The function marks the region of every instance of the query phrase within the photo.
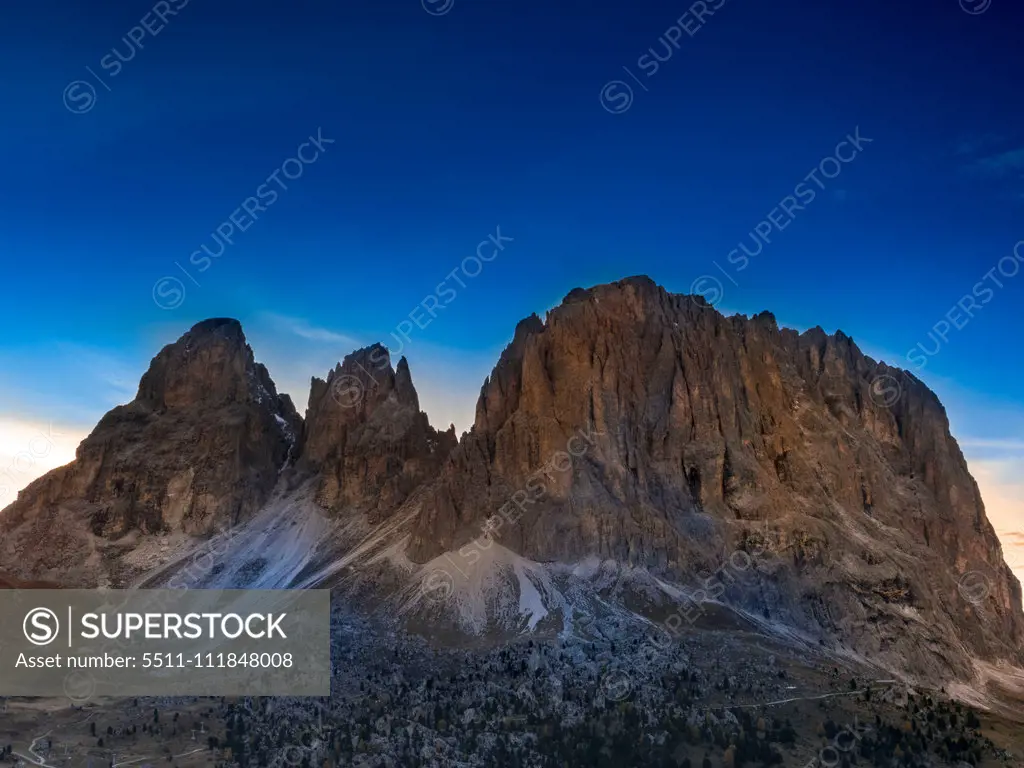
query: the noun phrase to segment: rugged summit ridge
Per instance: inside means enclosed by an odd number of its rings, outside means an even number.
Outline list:
[[[543,322],[534,316],[522,322],[481,392],[474,426],[451,455],[434,487],[424,497],[408,555],[422,563],[479,537],[493,515],[501,516],[500,543],[535,562],[577,562],[595,556],[691,579],[716,570],[730,553],[756,540],[773,551],[771,570],[756,588],[731,594],[754,614],[848,641],[863,653],[914,652],[929,644],[964,672],[963,646],[983,656],[1019,657],[1024,633],[1020,586],[1003,561],[999,543],[939,401],[917,378],[867,358],[846,334],[780,329],[771,314],[725,317],[697,297],[669,294],[644,276],[572,292]],[[577,435],[591,436],[589,445],[564,472],[548,473],[539,492],[530,480]],[[957,581],[969,569],[986,573],[991,587],[982,604],[964,598]],[[910,632],[911,616],[921,616],[923,625]]]
[[[240,324],[234,319],[216,318],[198,323],[176,342],[163,348],[153,360],[141,380],[135,402],[157,411],[191,407],[201,404],[208,407],[260,397],[259,386],[273,391],[273,385],[264,366],[253,361]]]
[[[301,430],[301,420],[287,396],[278,394],[264,366],[255,362],[238,321],[216,318],[199,323],[177,341],[162,348],[142,377],[136,399],[107,413],[78,448],[75,462],[53,471],[29,485],[0,516],[4,564],[16,574],[53,579],[68,584],[121,583],[119,555],[132,549],[138,534],[175,533],[201,535],[247,518],[266,502]]]
[[[402,356],[396,369],[392,367],[389,353],[382,345],[376,344],[349,354],[324,380],[313,377],[307,411],[305,436],[301,447],[299,468],[316,474],[318,478],[317,502],[334,513],[366,514],[371,522],[377,522],[397,509],[419,485],[432,478],[456,443],[454,427],[442,434],[431,427],[426,414],[421,411],[407,361]]]
[[[493,607],[530,611],[529,628],[549,615],[572,613],[566,596],[599,569],[678,597],[740,552],[752,555],[753,567],[715,588],[715,595],[751,620],[822,645],[933,679],[970,676],[977,658],[1024,666],[1021,587],[1006,565],[980,496],[937,397],[916,377],[866,357],[846,334],[780,329],[771,314],[725,317],[699,297],[670,294],[644,276],[570,292],[545,318],[526,317],[481,388],[473,428],[462,437],[433,429],[421,409],[406,359],[393,366],[387,349],[378,344],[351,353],[323,379],[313,378],[305,422],[256,361],[237,321],[219,318],[200,323],[154,358],[134,400],[107,413],[78,450],[76,461],[35,481],[0,516],[0,563],[16,580],[47,579],[70,585],[126,584],[161,560],[155,534],[198,535],[242,521],[236,558],[221,573],[226,587],[251,558],[260,559],[276,585],[318,584],[357,563],[359,588],[405,602],[439,560],[454,564],[474,598],[473,617]],[[981,573],[985,589],[962,589],[961,576]],[[479,542],[461,566],[460,549]]]

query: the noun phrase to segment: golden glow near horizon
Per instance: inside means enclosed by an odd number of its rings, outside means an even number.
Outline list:
[[[24,421],[0,417],[0,510],[15,500],[17,493],[32,481],[54,468],[64,465],[75,459],[76,448],[88,433],[79,427],[70,427],[53,423]]]
[[[1024,585],[1024,479],[1024,459],[1012,459],[990,460],[968,459],[969,467],[979,486],[986,509],[987,516],[998,534],[1003,547],[1004,559]]]

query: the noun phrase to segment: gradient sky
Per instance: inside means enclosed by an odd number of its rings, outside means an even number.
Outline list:
[[[0,465],[32,445],[36,460],[16,466],[16,484],[73,455],[74,444],[109,407],[132,398],[140,375],[155,352],[205,316],[237,316],[257,354],[302,410],[311,374],[321,375],[346,353],[412,325],[404,344],[424,407],[436,424],[468,428],[479,386],[521,317],[553,307],[571,289],[645,272],[674,292],[700,290],[729,312],[772,310],[784,325],[845,330],[871,355],[913,370],[940,394],[1006,545],[1024,530],[1024,364],[1018,340],[1024,312],[1024,269],[1011,256],[1024,235],[1023,9],[1016,0],[827,1],[601,2],[481,0],[274,3],[255,0],[107,1],[97,6],[42,0],[5,9],[0,61],[4,66],[4,196],[0,232],[4,271],[0,352]],[[729,256],[788,195],[855,129],[870,141],[790,217],[741,271]],[[204,246],[220,250],[210,235],[268,182],[278,195],[202,272],[189,256]],[[330,143],[283,189],[268,180],[318,130]],[[415,309],[443,283],[456,294],[434,320]],[[486,263],[463,261],[500,228],[504,248]],[[971,318],[951,309],[967,295],[989,297]],[[62,435],[44,457],[39,429]],[[1024,576],[1024,541],[1019,553],[1006,552]]]

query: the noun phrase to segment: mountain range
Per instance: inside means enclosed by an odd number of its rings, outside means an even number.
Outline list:
[[[724,316],[698,296],[672,295],[644,276],[570,292],[543,320],[534,314],[522,321],[481,388],[473,427],[461,436],[432,427],[420,406],[409,365],[379,344],[355,351],[311,386],[304,417],[256,360],[237,320],[204,320],[158,353],[141,379],[136,399],[107,413],[78,448],[75,461],[32,482],[0,515],[0,567],[9,579],[89,586],[329,587],[368,613],[449,642],[513,637],[521,633],[586,633],[594,613],[621,612],[658,625],[656,617],[722,609],[759,631],[913,680],[980,686],[1024,665],[1024,621],[1020,585],[1008,566],[939,399],[915,376],[865,356],[848,335],[780,328],[772,314]]]

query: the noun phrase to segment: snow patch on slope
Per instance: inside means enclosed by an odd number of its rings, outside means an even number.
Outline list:
[[[406,531],[415,516],[415,509],[404,514],[397,515],[376,526],[369,525],[362,516],[354,516],[336,524],[332,531],[319,542],[321,548],[333,554],[324,565],[294,586],[298,588],[314,588],[330,582],[346,569],[361,565],[374,565],[383,563],[391,566],[401,574],[408,574],[418,567],[405,557],[404,552],[408,539]]]
[[[520,614],[528,617],[528,630],[532,631],[540,621],[548,615],[542,596],[519,563],[514,563],[513,568],[518,578],[519,592],[519,610]]]
[[[311,499],[311,488],[307,487],[294,494],[274,496],[253,518],[230,528],[205,541],[198,541],[187,551],[158,569],[150,572],[138,586],[154,586],[171,583],[176,586],[197,589],[283,589],[294,585],[300,574],[310,565],[319,544],[330,527],[330,523]]]
[[[453,553],[445,553],[419,567],[403,597],[402,614],[416,611],[439,612],[452,618],[463,631],[478,635],[493,629],[531,631],[555,609],[565,606],[566,599],[555,585],[546,566],[523,557],[492,540],[486,548],[479,546],[466,556]]]

